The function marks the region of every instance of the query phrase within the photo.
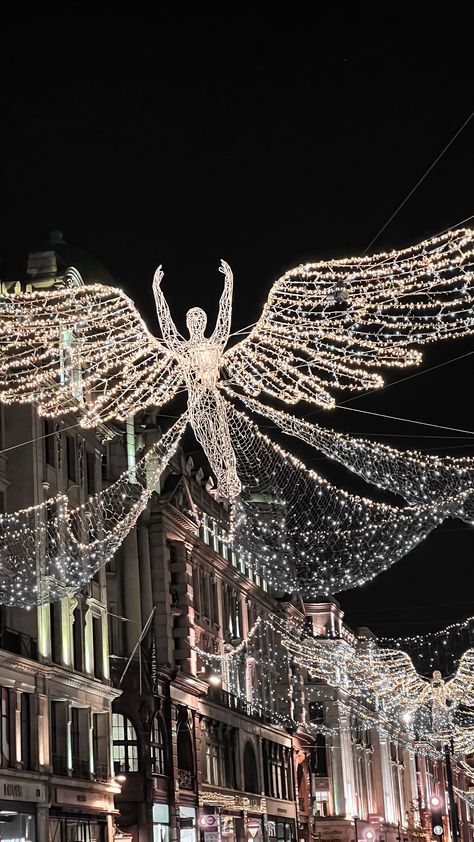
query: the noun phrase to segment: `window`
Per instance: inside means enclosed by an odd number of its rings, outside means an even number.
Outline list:
[[[76,442],[74,437],[70,436],[66,436],[66,450],[67,472],[67,477],[70,482],[77,483],[76,449]]]
[[[316,791],[315,796],[315,815],[318,817],[329,817],[329,791]]]
[[[99,781],[107,781],[108,777],[108,745],[109,741],[108,720],[107,714],[103,713],[94,713],[92,721],[93,725],[93,745],[94,773],[95,779]]]
[[[107,445],[102,452],[101,461],[101,477],[103,482],[106,482],[108,480],[109,468],[109,453]]]
[[[113,759],[115,775],[121,772],[136,772],[139,770],[138,757],[138,743],[136,731],[130,720],[122,714],[112,713],[112,720]]]
[[[52,753],[53,751],[53,770],[56,775],[68,775],[67,760],[67,731],[68,711],[66,702],[58,700],[52,700],[51,705]]]
[[[150,739],[151,767],[152,773],[163,775],[165,774],[165,741],[163,725],[160,714],[156,713],[152,720]]]
[[[93,640],[94,662],[94,676],[99,679],[103,679],[103,657],[102,634],[102,621],[101,617],[93,616],[92,621]]]
[[[56,443],[55,429],[54,422],[50,419],[44,419],[44,448],[46,464],[56,468],[56,457],[55,453]]]
[[[29,693],[21,693],[21,748],[22,768],[26,770],[32,770],[32,756],[31,721],[30,698]]]
[[[263,740],[264,760],[265,786],[265,794],[274,798],[287,800],[292,798],[291,789],[290,753],[288,748],[269,741]]]
[[[50,631],[51,653],[51,659],[53,663],[61,664],[61,602],[59,601],[50,604]]]
[[[8,688],[0,688],[1,723],[0,727],[1,745],[0,766],[3,768],[9,767],[11,758],[10,751],[10,727],[11,723],[10,718],[10,694]]]
[[[252,793],[259,793],[257,766],[254,749],[250,741],[247,741],[245,746],[244,755],[244,786],[245,792]]]
[[[168,842],[169,838],[169,806],[162,804],[154,804],[152,810],[153,832],[153,842]],[[180,832],[181,840],[183,837],[182,831]],[[182,824],[179,825],[182,829]]]
[[[84,627],[82,609],[82,607],[79,603],[74,610],[73,617],[73,646],[74,668],[78,673],[83,671],[84,639]]]

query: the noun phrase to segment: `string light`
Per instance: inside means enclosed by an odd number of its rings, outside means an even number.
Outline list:
[[[456,515],[470,491],[422,505],[398,508],[346,493],[332,485],[262,433],[244,414],[229,406],[229,426],[237,460],[237,470],[243,489],[234,507],[231,541],[234,549],[250,568],[263,577],[278,591],[299,592],[307,599],[315,599],[361,585],[388,568],[411,550],[448,516]]]
[[[132,469],[122,474],[118,480],[80,505],[71,509],[66,495],[61,493],[38,505],[14,513],[0,514],[0,601],[11,606],[27,607],[56,600],[76,591],[89,581],[97,570],[110,560],[138,519],[164,470],[176,449],[187,422],[185,415],[173,425]]]
[[[403,250],[357,258],[311,263],[292,269],[274,283],[260,319],[241,343],[225,351],[230,332],[233,279],[230,267],[222,260],[220,270],[225,277],[216,326],[209,340],[204,334],[208,317],[199,307],[187,312],[188,340],[184,340],[176,329],[160,286],[164,274],[159,266],[153,283],[162,342],[149,333],[131,300],[120,291],[99,285],[73,285],[65,289],[1,297],[0,352],[0,398],[6,402],[35,402],[41,414],[57,417],[76,410],[84,426],[96,426],[101,420],[122,419],[148,406],[161,407],[185,384],[189,397],[189,420],[216,476],[218,493],[225,499],[236,499],[242,486],[228,421],[228,410],[221,393],[222,372],[251,399],[266,394],[291,405],[304,399],[329,408],[334,405],[333,389],[367,389],[383,385],[376,368],[416,364],[421,358],[416,345],[473,333],[474,230],[462,227]]]
[[[326,706],[329,698],[327,691],[311,683],[315,680],[342,691],[357,712],[357,719],[364,728],[374,728],[405,745],[408,737],[414,753],[440,758],[443,754],[440,747],[452,741],[456,756],[474,751],[474,649],[468,650],[463,656],[457,673],[446,682],[437,671],[429,681],[418,674],[407,654],[399,651],[379,648],[373,641],[353,638],[351,642],[341,639],[307,637],[301,622],[271,614],[264,618],[260,616],[250,630],[247,639],[234,650],[220,654],[208,653],[195,646],[200,657],[215,669],[217,661],[228,689],[237,696],[283,724],[293,717],[294,694],[291,675],[296,665],[309,671],[304,687],[307,699],[318,699]],[[322,733],[329,737],[337,734],[339,726],[329,726],[323,721],[316,723],[306,723],[303,727],[311,733]],[[287,691],[285,695],[277,695],[275,674],[286,675]],[[252,670],[251,687],[242,685],[241,675],[249,676],[248,663],[259,664],[260,671]],[[271,646],[266,640],[271,633]]]
[[[472,333],[474,324],[472,288],[474,257],[474,232],[466,227],[430,239],[410,248],[367,257],[309,263],[287,271],[273,286],[261,317],[246,338],[226,353],[226,367],[232,385],[237,385],[247,396],[256,397],[263,392],[288,404],[306,400],[327,408],[334,406],[333,389],[371,389],[382,385],[382,378],[373,370],[382,367],[403,367],[419,363],[421,356],[415,348],[425,343]]]
[[[261,404],[247,396],[243,398],[226,385],[224,390],[233,398],[239,398],[251,412],[263,415],[277,425],[282,432],[298,438],[340,463],[372,484],[398,494],[413,505],[437,501],[443,498],[452,498],[474,488],[474,457],[455,458],[421,454],[415,451],[400,451],[392,447],[345,434],[304,421],[289,414]],[[460,505],[457,516],[472,525],[474,521],[474,492],[459,497]]]

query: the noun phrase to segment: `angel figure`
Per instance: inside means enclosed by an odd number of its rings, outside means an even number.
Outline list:
[[[225,401],[218,387],[224,352],[230,333],[233,283],[233,274],[228,264],[222,259],[220,269],[226,278],[220,302],[216,326],[210,338],[206,338],[207,315],[200,307],[194,307],[187,312],[186,323],[189,333],[188,341],[180,338],[161,288],[163,274],[161,266],[156,271],[153,284],[158,319],[164,341],[171,355],[176,359],[181,370],[188,394],[188,410],[189,420],[199,443],[206,454],[217,481],[217,488],[222,498],[233,499],[239,495],[242,486],[237,474],[236,458],[232,445]]]
[[[219,268],[226,278],[216,326],[210,338],[205,337],[206,313],[196,306],[187,312],[188,339],[180,338],[161,290],[162,268],[155,273],[154,288],[162,339],[152,336],[131,300],[120,290],[102,285],[73,285],[64,289],[0,297],[0,399],[4,402],[32,402],[42,415],[54,417],[76,411],[85,427],[115,418],[123,420],[150,407],[159,409],[184,386],[188,393],[188,417],[216,478],[218,494],[232,501],[242,489],[229,414],[236,396],[255,411],[255,403],[265,415],[265,396],[288,406],[304,401],[329,409],[335,405],[334,390],[367,390],[383,384],[379,371],[383,367],[402,367],[420,362],[419,346],[428,342],[474,333],[474,231],[463,228],[442,234],[411,248],[366,257],[308,263],[288,271],[274,283],[259,320],[236,346],[226,348],[230,332],[232,296],[232,272],[224,260]]]

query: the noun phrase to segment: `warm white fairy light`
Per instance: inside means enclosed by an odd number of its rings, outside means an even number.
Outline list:
[[[442,746],[453,740],[455,755],[463,754],[474,747],[474,710],[459,717],[460,706],[466,710],[465,702],[474,691],[474,670],[472,666],[472,653],[466,653],[464,668],[447,682],[436,672],[430,681],[419,676],[407,656],[397,651],[379,649],[372,643],[358,642],[355,647],[343,640],[304,637],[302,623],[270,613],[257,619],[246,638],[235,650],[216,654],[194,647],[200,658],[225,680],[227,690],[260,713],[285,726],[293,718],[292,703],[294,689],[302,685],[290,675],[295,668],[308,670],[308,680],[303,684],[307,703],[317,700],[325,707],[328,703],[327,686],[342,690],[353,715],[350,719],[365,728],[375,730],[401,744],[409,751],[438,759],[442,758]],[[320,733],[330,738],[339,735],[340,725],[328,726],[324,720],[318,723],[297,724],[300,729],[310,734]],[[251,686],[241,684],[241,675],[248,676],[248,662],[253,664]],[[326,688],[310,683],[315,679],[325,683]],[[276,689],[282,682],[286,687],[286,692]],[[283,682],[275,680],[277,675],[285,677]],[[265,640],[271,634],[271,645]]]
[[[206,315],[199,307],[187,312],[188,340],[180,338],[161,290],[161,267],[155,275],[154,288],[162,342],[152,337],[132,302],[121,291],[95,284],[0,298],[0,398],[6,402],[35,402],[42,414],[56,416],[77,410],[87,427],[112,418],[126,419],[131,413],[151,406],[162,407],[182,385],[188,390],[190,422],[216,476],[218,493],[231,500],[239,494],[241,483],[236,466],[236,456],[228,424],[228,411],[219,389],[224,371],[227,379],[252,399],[266,393],[290,405],[304,399],[326,407],[334,405],[333,389],[373,388],[382,384],[377,368],[415,364],[420,358],[417,345],[474,332],[474,230],[460,229],[430,239],[412,248],[366,257],[308,264],[289,271],[274,283],[261,317],[249,335],[237,345],[225,351],[230,332],[233,275],[225,262],[220,263],[225,280],[216,327],[210,339],[205,337]]]
[[[0,514],[0,601],[8,605],[26,607],[46,602],[51,602],[77,590],[90,580],[96,571],[110,560],[138,519],[159,479],[176,449],[187,422],[186,416],[182,416],[133,469],[122,474],[117,481],[78,506],[71,508],[66,494],[59,494],[43,503],[12,514]]]
[[[390,366],[401,367],[418,363],[421,355],[414,349],[424,343],[471,333],[473,329],[474,232],[469,229],[459,229],[426,241],[414,247],[368,257],[309,263],[289,271],[274,284],[260,319],[247,338],[226,353],[226,367],[232,383],[239,386],[248,396],[255,397],[264,392],[288,404],[306,400],[328,407],[334,405],[333,388],[366,389],[381,385],[381,378],[373,369]]]
[[[248,409],[271,420],[284,433],[300,439],[378,487],[398,494],[412,504],[422,504],[462,494],[457,516],[471,524],[474,522],[474,492],[466,495],[462,493],[474,489],[474,457],[455,458],[443,456],[421,454],[415,451],[401,451],[389,446],[345,434],[307,422],[289,414],[264,405],[250,397],[242,397],[226,385],[225,392],[232,398],[240,398]]]
[[[298,591],[309,599],[315,599],[363,584],[396,562],[428,535],[445,517],[458,514],[469,491],[423,505],[400,508],[379,503],[342,491],[305,466],[265,435],[242,413],[229,407],[229,426],[237,460],[237,471],[242,483],[242,492],[235,506],[232,543],[233,548],[249,567],[262,576],[278,591]]]

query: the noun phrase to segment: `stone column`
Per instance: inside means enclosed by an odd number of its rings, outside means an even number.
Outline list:
[[[393,792],[391,776],[388,741],[388,735],[379,731],[379,756],[381,780],[383,789],[383,802],[385,821],[391,823],[396,823],[395,810],[393,800]]]

